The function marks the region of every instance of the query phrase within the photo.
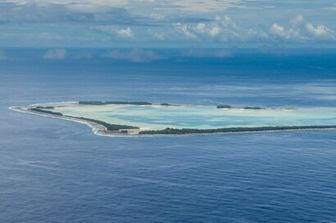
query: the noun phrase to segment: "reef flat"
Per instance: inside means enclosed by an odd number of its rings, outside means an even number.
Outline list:
[[[320,129],[336,129],[336,108],[332,107],[292,108],[270,108],[254,106],[210,105],[194,105],[162,103],[156,104],[148,102],[101,101],[80,101],[78,102],[68,102],[37,104],[26,106],[11,107],[12,110],[31,113],[44,116],[75,121],[89,125],[95,134],[107,136],[125,135],[123,136],[174,135],[209,134],[229,133],[240,132],[270,131],[293,130]]]

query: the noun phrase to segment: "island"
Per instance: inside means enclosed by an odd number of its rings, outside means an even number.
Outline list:
[[[148,102],[132,102],[116,101],[79,101],[78,104],[85,105],[111,105],[115,104],[128,105],[152,105],[152,103]],[[168,103],[163,103],[164,105],[168,105]]]
[[[222,108],[229,109],[233,107],[230,105],[217,105],[218,110],[219,109],[224,109]]]
[[[215,105],[206,105],[174,104],[165,102],[159,103],[153,103],[142,101],[80,101],[76,102],[44,103],[25,106],[14,106],[9,108],[15,111],[29,113],[54,118],[68,120],[82,123],[90,126],[95,134],[106,136],[165,136],[182,135],[205,134],[217,134],[247,132],[268,131],[330,129],[336,129],[336,108],[332,107],[291,108],[285,107],[272,108],[256,106],[233,106],[225,104]]]

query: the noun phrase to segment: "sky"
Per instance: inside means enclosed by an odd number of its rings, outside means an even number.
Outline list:
[[[159,1],[151,0],[0,0],[0,48],[13,47],[104,47],[108,48],[123,47],[141,48],[145,47],[170,48],[223,48],[288,45],[298,47],[323,46],[327,48],[336,45],[336,0],[283,0],[279,1],[271,0],[163,0]],[[64,57],[65,52],[61,50],[53,53],[60,57]],[[110,56],[115,57],[121,56],[112,52]]]

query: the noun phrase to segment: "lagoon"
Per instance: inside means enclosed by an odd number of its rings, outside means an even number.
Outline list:
[[[215,133],[240,132],[253,131],[280,130],[329,128],[333,129],[336,128],[336,108],[332,107],[274,107],[262,108],[264,107],[228,106],[200,105],[182,104],[171,104],[167,103],[155,104],[147,102],[99,102],[83,101],[81,102],[68,102],[37,104],[26,107],[18,107],[19,111],[29,112],[81,122],[88,125],[92,128],[94,133],[102,135],[163,135]]]

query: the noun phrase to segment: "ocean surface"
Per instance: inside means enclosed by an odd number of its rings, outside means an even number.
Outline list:
[[[104,137],[93,135],[89,127],[81,124],[15,112],[7,108],[11,106],[50,102],[89,100],[142,101],[208,105],[225,104],[240,106],[269,106],[336,107],[336,55],[286,56],[245,56],[222,59],[161,61],[148,63],[113,62],[101,59],[49,61],[30,57],[27,52],[27,59],[0,60],[0,222],[8,223],[67,222],[233,222],[245,223],[274,222],[336,222],[336,131],[323,130],[245,133],[220,135],[157,137]]]

